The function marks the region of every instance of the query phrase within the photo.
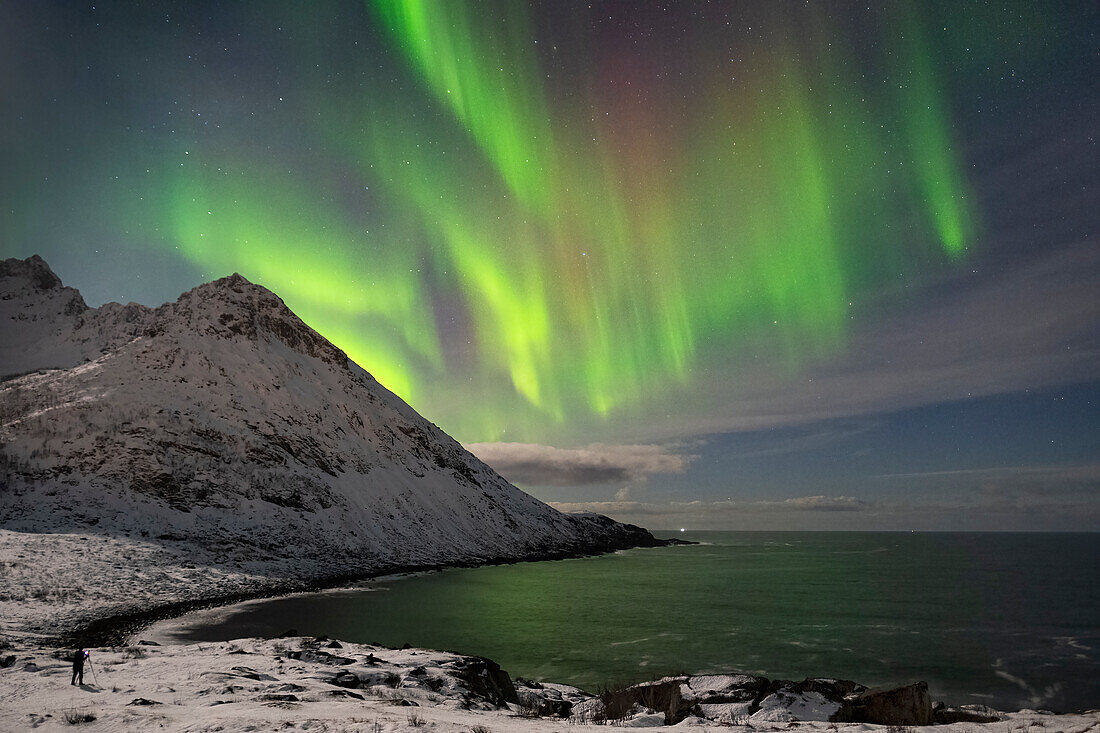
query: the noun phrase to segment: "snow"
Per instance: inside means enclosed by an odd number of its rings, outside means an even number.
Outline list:
[[[132,645],[91,649],[83,686],[71,686],[70,650],[28,647],[0,651],[0,659],[15,657],[0,673],[0,731],[73,730],[64,718],[82,713],[94,716],[94,721],[75,725],[76,730],[99,731],[323,731],[330,732],[464,731],[487,730],[496,733],[560,732],[590,725],[581,718],[534,717],[518,704],[495,706],[470,685],[469,667],[477,678],[478,659],[420,649],[399,650],[305,637],[267,640],[257,639],[173,646]],[[936,726],[946,733],[1012,733],[1030,730],[1080,733],[1100,726],[1100,713],[1055,716],[1026,710],[994,723]],[[792,722],[755,717],[729,725],[693,716],[675,727],[701,727],[737,731],[791,731]],[[809,721],[792,726],[804,731],[889,731],[887,726]],[[617,725],[621,727],[664,727],[661,713],[640,709]],[[576,700],[575,711],[593,698],[574,688],[554,686]],[[333,684],[337,676],[358,680],[351,688]]]
[[[824,698],[821,694],[811,691],[795,695],[776,693],[768,696],[760,702],[760,709],[749,717],[750,723],[804,721],[828,721],[838,710],[840,705]]]

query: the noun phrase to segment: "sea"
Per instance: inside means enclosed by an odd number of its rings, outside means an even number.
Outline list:
[[[783,679],[840,678],[875,686],[927,681],[934,698],[952,704],[982,703],[1001,710],[1036,709],[1066,712],[1100,708],[1100,534],[1036,533],[710,532],[663,533],[699,544],[623,551],[596,557],[450,570],[377,579],[350,588],[249,602],[176,620],[173,635],[183,641],[211,641],[278,634],[287,631],[390,646],[410,645],[490,657],[515,676],[571,684],[589,690],[673,674],[739,671]]]

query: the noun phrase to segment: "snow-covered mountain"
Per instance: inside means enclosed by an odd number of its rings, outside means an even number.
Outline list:
[[[391,566],[478,562],[602,550],[656,543],[647,532],[597,515],[564,515],[514,487],[389,391],[298,318],[273,293],[236,275],[197,287],[157,309],[112,303],[93,310],[37,256],[0,262],[0,375],[0,462],[0,526],[10,530],[120,534],[184,542],[226,559],[285,558],[300,568],[315,562],[318,576],[366,572]]]

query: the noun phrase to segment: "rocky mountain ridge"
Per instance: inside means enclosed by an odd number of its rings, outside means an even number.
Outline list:
[[[390,392],[337,348],[296,317],[276,295],[236,274],[198,287],[157,308],[112,303],[93,310],[37,256],[0,262],[0,375],[0,432],[3,492],[0,496],[0,528],[21,531],[92,531],[190,543],[214,552],[226,562],[251,562],[259,556],[288,559],[306,575],[323,567],[325,575],[366,572],[374,568],[480,562],[583,553],[657,543],[645,530],[593,515],[564,515],[514,487]]]

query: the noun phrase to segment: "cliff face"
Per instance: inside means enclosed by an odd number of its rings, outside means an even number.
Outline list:
[[[478,562],[602,550],[655,543],[646,531],[593,515],[564,515],[514,487],[389,391],[298,318],[273,293],[236,275],[198,287],[156,310],[133,304],[88,308],[76,290],[65,287],[40,258],[0,262],[0,374],[10,375],[0,384],[0,438],[3,464],[0,527],[22,531],[94,531],[175,539],[234,557],[283,557],[323,565],[325,574],[366,572],[384,566]]]

